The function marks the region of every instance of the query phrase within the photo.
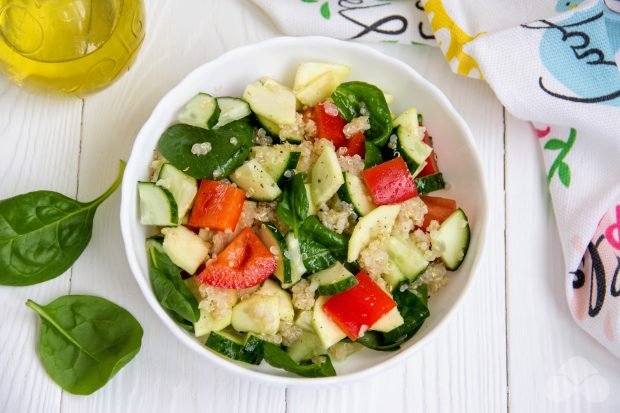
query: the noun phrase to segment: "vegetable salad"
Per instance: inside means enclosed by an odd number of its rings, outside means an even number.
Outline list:
[[[298,66],[292,89],[268,77],[247,85],[241,97],[215,97],[201,91],[179,110],[178,122],[162,133],[152,164],[151,180],[138,183],[141,224],[153,226],[157,234],[146,240],[151,281],[155,295],[178,325],[200,338],[212,350],[237,361],[253,364],[266,363],[304,377],[335,376],[332,360],[340,361],[364,347],[379,351],[396,351],[417,332],[429,315],[428,298],[447,282],[446,271],[455,271],[464,259],[469,245],[469,224],[464,212],[453,199],[427,195],[445,186],[429,133],[424,126],[423,118],[414,107],[395,115],[389,107],[393,98],[373,84],[347,80],[351,68],[343,65],[309,61]]]

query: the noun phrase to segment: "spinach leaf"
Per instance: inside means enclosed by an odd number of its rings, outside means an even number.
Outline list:
[[[173,317],[177,323],[181,323],[185,320],[191,323],[198,321],[200,314],[197,300],[194,296],[181,277],[180,269],[173,263],[163,250],[160,244],[155,241],[147,241],[147,250],[149,262],[149,273],[154,293],[161,305],[169,310],[179,317]],[[187,323],[183,323],[182,327],[186,328]]]
[[[281,221],[293,228],[297,236],[301,223],[308,217],[309,202],[304,183],[307,175],[304,173],[298,173],[293,176],[288,187],[281,196],[281,200],[276,208],[276,214]]]
[[[199,179],[222,179],[226,177],[247,159],[252,144],[253,130],[248,121],[238,120],[216,129],[212,130],[181,124],[170,126],[161,136],[158,146],[162,156],[178,169],[189,175]],[[212,148],[203,156],[192,153],[193,144],[209,143]]]
[[[278,346],[268,342],[263,343],[264,360],[273,367],[280,368],[303,377],[324,377],[335,376],[336,372],[329,357],[325,355],[325,362],[318,364],[301,364],[297,363],[289,356],[287,352],[283,350]]]
[[[339,260],[346,261],[347,250],[349,238],[345,235],[334,232],[322,225],[316,216],[309,216],[302,224],[299,231],[299,238],[300,248],[304,265],[311,274],[327,268]]]
[[[379,164],[383,162],[383,156],[381,152],[378,147],[369,141],[365,141],[365,157],[364,161],[365,163],[364,167],[369,168]]]
[[[427,287],[424,283],[414,291],[405,290],[401,292],[398,287],[393,290],[393,297],[397,304],[397,308],[404,320],[402,325],[388,332],[384,333],[373,331],[369,331],[359,338],[356,342],[374,350],[383,351],[394,351],[399,349],[401,345],[415,335],[422,325],[430,313],[427,307],[428,293]]]
[[[390,110],[383,93],[380,89],[373,85],[364,82],[356,81],[341,83],[333,93],[331,97],[342,115],[347,121],[351,121],[355,117],[365,114],[369,117],[370,129],[364,133],[367,140],[380,147],[384,146],[388,141],[392,128],[392,119]]]
[[[21,286],[32,285],[52,279],[64,273],[78,258],[89,243],[92,233],[93,221],[97,207],[109,197],[121,183],[125,163],[121,161],[117,178],[106,192],[91,202],[83,203],[51,191],[37,191],[20,195],[0,201],[0,285]]]
[[[57,384],[70,393],[81,395],[91,394],[103,386],[140,351],[143,330],[137,320],[125,309],[103,298],[84,295],[67,295],[59,298],[44,307],[31,300],[26,301],[26,305],[38,313],[41,318],[38,350],[43,365],[48,374]]]

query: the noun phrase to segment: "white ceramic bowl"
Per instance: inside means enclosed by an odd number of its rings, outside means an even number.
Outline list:
[[[147,301],[173,335],[190,348],[212,362],[240,375],[263,381],[290,384],[328,384],[370,375],[378,371],[395,365],[421,348],[440,328],[455,311],[472,282],[482,251],[486,232],[488,201],[481,164],[469,129],[444,95],[406,64],[359,44],[318,37],[293,38],[281,37],[233,50],[193,71],[161,100],[137,136],[126,169],[122,187],[121,228],[130,267]],[[342,363],[335,363],[338,377],[313,379],[295,377],[286,372],[266,365],[252,366],[231,361],[210,351],[197,340],[174,323],[157,301],[150,285],[144,244],[148,229],[139,224],[137,181],[146,179],[152,154],[163,131],[174,122],[178,110],[199,91],[206,91],[217,96],[240,96],[246,85],[263,76],[268,76],[291,86],[297,64],[307,61],[324,61],[345,64],[352,68],[349,80],[362,80],[376,85],[384,91],[394,96],[393,111],[398,113],[414,105],[424,116],[425,124],[433,135],[441,169],[450,188],[441,191],[445,196],[456,199],[468,216],[471,228],[471,241],[466,259],[457,272],[450,274],[449,284],[429,300],[430,316],[416,335],[397,352],[378,352],[364,349]]]

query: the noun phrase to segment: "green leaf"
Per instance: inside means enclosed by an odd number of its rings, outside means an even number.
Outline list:
[[[121,183],[125,164],[121,161],[117,177],[109,189],[96,199],[87,203],[82,203],[58,193],[50,191],[38,191],[20,195],[0,201],[0,285],[21,286],[32,285],[55,278],[71,267],[89,243],[92,233],[93,221],[97,207],[111,195]]]
[[[365,152],[364,167],[369,168],[379,164],[383,162],[383,157],[379,148],[375,145],[369,141],[365,141]]]
[[[317,272],[327,268],[339,260],[345,261],[348,247],[349,237],[332,231],[320,223],[317,217],[313,215],[307,218],[302,224],[299,231],[299,243],[303,261],[305,267],[311,273]]]
[[[389,138],[392,130],[392,118],[390,110],[383,93],[380,89],[373,85],[364,82],[356,81],[341,83],[332,94],[331,97],[342,115],[347,121],[351,121],[355,117],[359,116],[363,113],[369,116],[370,129],[364,133],[365,137],[374,144],[379,147],[383,147]]]
[[[289,226],[293,228],[296,218],[290,204],[289,194],[287,190],[281,195],[281,199],[276,208],[276,214],[279,220]]]
[[[326,19],[330,19],[331,15],[330,9],[329,7],[329,3],[326,1],[321,5],[320,12],[323,18]]]
[[[571,177],[571,172],[569,166],[565,163],[563,162],[559,164],[558,172],[559,178],[562,184],[566,187],[570,187]]]
[[[125,309],[103,298],[84,295],[70,295],[60,297],[44,307],[29,299],[25,304],[41,316],[38,350],[43,366],[50,377],[65,390],[71,393],[81,395],[91,394],[103,386],[140,351],[143,330],[137,320]]]
[[[301,364],[297,363],[283,350],[278,346],[268,342],[263,343],[264,360],[273,367],[280,368],[303,377],[324,377],[335,376],[336,372],[329,358],[326,354],[324,363],[316,364]]]
[[[163,307],[171,311],[178,316],[175,321],[179,322],[179,318],[191,323],[198,321],[200,314],[198,306],[198,302],[181,277],[180,269],[173,263],[163,250],[160,244],[155,242],[147,243],[148,247],[149,273],[154,293],[156,297]]]
[[[163,133],[159,141],[159,150],[164,158],[178,169],[195,178],[202,179],[223,179],[244,162],[248,158],[252,142],[253,130],[249,123],[243,120],[238,120],[225,125],[218,129],[210,130],[183,124],[172,125]],[[196,155],[192,153],[193,144],[210,143],[211,149],[206,155]],[[237,139],[235,144],[230,142],[233,137]]]
[[[306,173],[298,173],[293,176],[288,191],[288,198],[292,212],[293,220],[293,226],[297,234],[298,226],[308,217],[309,203],[304,183],[306,177]]]
[[[565,144],[565,142],[559,139],[555,138],[553,138],[546,142],[544,146],[544,149],[549,150],[559,150],[564,148]]]

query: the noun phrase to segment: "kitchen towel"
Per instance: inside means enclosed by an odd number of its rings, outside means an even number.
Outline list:
[[[487,81],[502,103],[513,115],[532,122],[534,136],[539,140],[546,167],[546,173],[565,260],[565,282],[568,305],[575,320],[614,354],[620,358],[620,189],[620,7],[620,0],[525,0],[517,2],[510,0],[393,0],[252,0],[267,12],[283,32],[290,35],[322,35],[351,40],[436,45],[440,48],[454,73]]]

